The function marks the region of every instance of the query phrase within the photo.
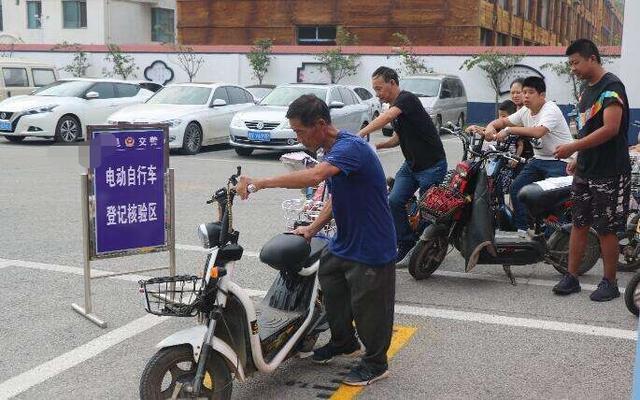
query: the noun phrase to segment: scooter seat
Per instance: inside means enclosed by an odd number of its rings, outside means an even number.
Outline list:
[[[293,272],[297,272],[303,268],[307,267],[319,259],[323,249],[326,247],[328,241],[313,237],[310,243],[305,240],[303,236],[292,234],[279,234],[267,242],[262,248],[260,252],[260,260],[266,264],[277,270],[287,270]]]
[[[533,217],[543,217],[559,207],[565,202],[571,199],[571,187],[572,177],[562,177],[560,178],[551,178],[524,186],[518,194],[518,198],[527,208]]]

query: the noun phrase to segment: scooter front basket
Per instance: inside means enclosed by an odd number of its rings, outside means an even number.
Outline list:
[[[139,281],[140,288],[139,290],[143,297],[143,303],[146,311],[152,314],[162,316],[188,317],[195,316],[198,311],[197,307],[200,302],[201,295],[204,284],[204,280],[199,277],[191,275],[180,275],[182,276],[152,278],[152,279]]]
[[[440,185],[431,187],[424,195],[420,201],[420,209],[422,217],[428,219],[435,221],[441,220],[452,215],[464,206],[465,202],[464,196],[458,192],[450,189],[449,187]]]

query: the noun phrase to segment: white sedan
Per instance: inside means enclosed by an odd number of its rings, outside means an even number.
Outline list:
[[[144,104],[128,107],[115,113],[108,118],[109,123],[114,124],[122,122],[133,123],[169,123],[169,136],[170,148],[181,149],[184,154],[197,154],[203,145],[209,145],[228,142],[228,127],[235,113],[254,106],[253,96],[243,88],[235,85],[216,83],[208,84],[184,83],[168,85],[158,92]]]
[[[101,79],[73,79],[58,81],[37,90],[31,95],[11,97],[0,102],[0,135],[13,142],[20,142],[26,137],[36,137],[53,138],[59,142],[70,143],[86,135],[86,125],[105,124],[109,115],[123,107],[145,101],[153,95],[152,91],[142,87],[140,83],[117,80]]]

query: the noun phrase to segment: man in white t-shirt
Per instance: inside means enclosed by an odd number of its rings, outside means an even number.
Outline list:
[[[516,178],[512,184],[510,195],[514,209],[515,225],[519,231],[525,231],[528,227],[528,216],[526,207],[517,199],[518,191],[528,184],[551,177],[566,176],[566,168],[568,160],[559,160],[553,155],[557,146],[569,143],[572,139],[568,125],[559,107],[553,101],[547,101],[545,97],[546,87],[544,80],[538,77],[528,77],[523,82],[524,106],[506,119],[498,119],[490,123],[485,130],[485,140],[504,140],[510,135],[522,136],[530,138],[534,151],[534,156]]]

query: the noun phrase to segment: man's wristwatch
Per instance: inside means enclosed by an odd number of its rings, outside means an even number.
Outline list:
[[[248,194],[249,193],[254,193],[258,191],[258,189],[256,185],[252,183],[250,183],[247,187]]]

